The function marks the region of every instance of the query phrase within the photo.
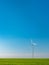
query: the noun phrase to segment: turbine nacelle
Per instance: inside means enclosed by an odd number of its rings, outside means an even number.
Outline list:
[[[31,42],[32,46],[36,46],[37,44],[33,42],[32,43],[32,39]]]

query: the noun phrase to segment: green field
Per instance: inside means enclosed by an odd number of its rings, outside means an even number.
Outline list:
[[[16,58],[18,59],[14,58],[7,58],[9,59],[5,58],[7,59],[3,58],[5,59],[1,58],[0,59],[0,65],[49,65],[49,59],[45,58],[47,59],[40,59],[42,58],[36,59],[38,58],[34,59],[28,58],[29,59],[25,58],[26,59],[22,58]]]

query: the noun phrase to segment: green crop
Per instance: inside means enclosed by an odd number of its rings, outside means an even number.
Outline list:
[[[49,59],[47,58],[41,58],[43,59],[39,58],[40,59],[36,58],[35,59],[29,58],[0,58],[0,65],[49,65]]]

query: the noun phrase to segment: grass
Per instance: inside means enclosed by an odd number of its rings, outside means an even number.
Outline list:
[[[44,59],[39,58],[38,60],[38,58],[34,59],[28,58],[29,59],[25,58],[0,58],[0,65],[49,65],[49,59],[45,58],[46,59],[42,58]]]

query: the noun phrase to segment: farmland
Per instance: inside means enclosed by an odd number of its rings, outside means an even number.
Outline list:
[[[35,59],[29,58],[0,58],[0,65],[49,65],[49,59],[47,58],[41,58],[43,59],[39,58],[33,58]]]

